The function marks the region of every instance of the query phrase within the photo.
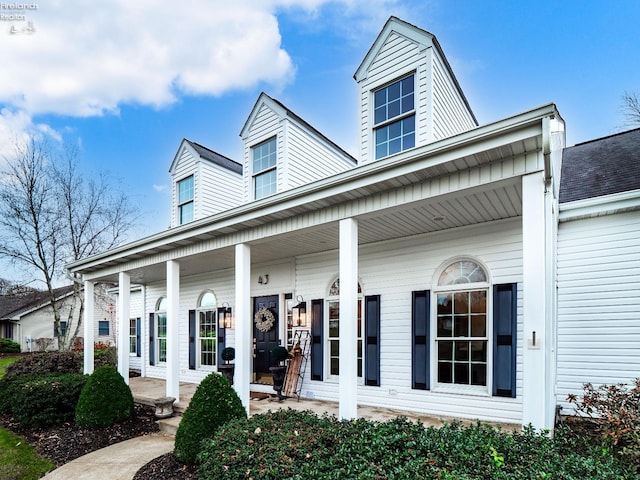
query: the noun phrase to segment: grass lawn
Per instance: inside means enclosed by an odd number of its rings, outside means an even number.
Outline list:
[[[55,465],[39,456],[31,446],[30,446],[19,437],[4,429],[0,428],[0,479],[7,480],[22,480],[39,479],[47,472],[54,469]],[[4,377],[5,371],[7,366],[17,360],[17,357],[5,357],[0,359],[0,378]]]
[[[39,456],[32,447],[25,442],[20,437],[0,428],[0,478],[7,480],[28,480],[41,478],[45,473],[54,469],[55,465]]]
[[[5,358],[0,358],[0,379],[4,376],[6,368],[8,365],[14,362],[19,358],[17,357],[3,357]]]

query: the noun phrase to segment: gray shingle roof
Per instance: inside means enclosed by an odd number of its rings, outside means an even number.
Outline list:
[[[242,165],[237,162],[214,151],[195,142],[185,139],[186,142],[199,154],[201,158],[205,159],[239,174],[242,174]]]
[[[0,320],[10,319],[17,316],[23,312],[42,306],[49,303],[48,292],[37,290],[32,290],[22,294],[16,295],[0,295]],[[67,286],[54,289],[54,294],[58,299],[70,293],[73,289],[72,285]]]
[[[560,202],[563,203],[640,189],[640,128],[589,141],[564,149],[563,153],[560,192]]]

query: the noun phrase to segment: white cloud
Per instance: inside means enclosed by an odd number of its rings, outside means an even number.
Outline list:
[[[48,138],[59,142],[63,141],[60,133],[54,130],[48,125],[39,123],[34,124],[30,115],[21,110],[14,110],[7,108],[2,108],[0,111],[0,167],[4,164],[5,159],[10,158],[15,154],[17,146],[24,145],[32,138]]]
[[[290,57],[281,47],[281,39],[276,18],[273,11],[278,2],[185,0],[173,3],[144,0],[107,0],[89,3],[79,0],[40,3],[37,11],[25,13],[35,27],[35,33],[11,35],[1,32],[0,53],[4,65],[11,65],[11,74],[0,77],[0,102],[25,110],[30,114],[51,113],[78,116],[88,116],[117,111],[119,103],[128,102],[162,107],[173,102],[180,93],[218,95],[231,89],[243,88],[262,81],[280,84],[291,80],[294,70]],[[308,0],[300,2],[310,7],[321,2]]]
[[[80,117],[117,113],[120,105],[135,104],[160,108],[176,101],[183,95],[220,95],[230,90],[246,88],[265,81],[277,90],[295,77],[295,68],[289,55],[282,46],[277,14],[285,12],[302,17],[314,17],[325,6],[336,7],[353,20],[376,18],[400,0],[184,0],[178,2],[159,2],[155,0],[103,0],[99,2],[86,2],[82,0],[51,0],[39,3],[36,11],[14,12],[26,15],[28,22],[12,22],[18,26],[18,34],[9,34],[10,22],[0,22],[0,56],[3,62],[3,73],[0,77],[0,108],[7,107],[11,110],[2,110],[0,121],[0,150],[7,129],[22,132],[47,129],[31,125],[30,118],[43,114],[65,115]],[[339,22],[329,20],[335,28],[351,23],[342,17]],[[36,31],[28,32],[25,28],[30,22]]]
[[[158,192],[163,192],[168,190],[168,186],[166,185],[161,185],[153,184],[152,186],[155,191]]]

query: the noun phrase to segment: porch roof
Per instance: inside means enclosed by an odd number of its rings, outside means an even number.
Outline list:
[[[202,270],[202,264],[207,263],[207,269],[232,267],[234,260],[233,242],[224,243],[220,239],[233,237],[234,243],[249,242],[261,244],[261,254],[251,258],[255,262],[337,248],[337,223],[333,220],[324,222],[319,217],[331,211],[333,218],[355,216],[369,220],[360,231],[360,244],[470,224],[501,219],[521,215],[520,207],[506,197],[520,199],[518,175],[546,168],[541,160],[543,119],[559,115],[554,104],[550,104],[438,141],[360,166],[347,171],[174,228],[72,263],[67,268],[95,280],[116,280],[118,269],[145,269],[145,274],[131,280],[143,283],[164,277],[163,262],[175,257],[179,249],[188,266],[189,256],[199,255],[193,262],[191,274]],[[412,203],[415,190],[425,188],[425,183],[475,170],[474,182],[460,185],[456,200],[460,205],[456,208],[433,201],[428,206],[414,211],[407,217],[399,202],[389,201],[390,196],[407,196],[407,204]],[[500,176],[501,162],[509,161],[524,156],[524,164],[513,167],[511,175]],[[376,216],[369,214],[366,204],[375,200],[384,204]],[[278,233],[287,233],[288,242],[274,241],[268,246],[265,239]],[[487,193],[482,184],[490,184],[495,201],[481,201]],[[274,224],[279,226],[268,235],[261,235],[260,231]],[[432,198],[438,197],[437,186],[430,185]],[[296,223],[300,218],[313,219],[302,226]],[[203,256],[207,250],[215,250],[215,255]],[[435,217],[445,217],[444,221],[436,222]],[[197,248],[207,242],[208,248]],[[486,206],[477,209],[479,202]]]

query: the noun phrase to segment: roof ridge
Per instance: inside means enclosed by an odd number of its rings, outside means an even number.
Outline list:
[[[640,127],[639,127],[628,130],[615,133],[601,137],[584,141],[579,143],[577,143],[571,147],[566,147],[568,148],[577,147],[575,146],[580,146],[604,140],[618,136],[628,134],[640,130]]]

